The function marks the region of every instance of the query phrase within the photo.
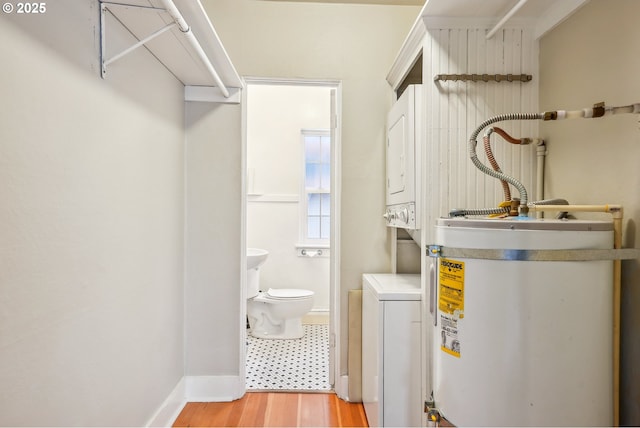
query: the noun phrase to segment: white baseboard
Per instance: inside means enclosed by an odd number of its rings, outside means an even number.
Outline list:
[[[183,376],[167,398],[153,416],[147,423],[145,426],[150,427],[171,427],[183,408],[187,401],[185,391],[185,379]]]
[[[187,400],[191,402],[219,402],[232,401],[241,398],[244,394],[246,390],[245,385],[245,381],[238,376],[186,376],[185,380]]]
[[[185,376],[178,383],[174,389],[146,425],[150,427],[171,427],[177,418],[187,402],[226,402],[235,400],[241,398],[246,391],[245,385],[245,381],[238,376]]]
[[[337,396],[341,399],[348,402],[349,400],[348,391],[349,393],[349,379],[348,375],[340,375],[338,382],[334,386],[334,390]]]
[[[330,320],[329,313],[324,311],[313,311],[313,310],[305,314],[302,318],[302,324],[329,324]]]

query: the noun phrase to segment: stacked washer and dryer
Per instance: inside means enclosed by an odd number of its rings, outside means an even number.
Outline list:
[[[422,346],[422,288],[419,274],[374,273],[363,275],[362,340],[362,398],[369,426],[401,426],[406,427],[422,425],[422,377],[424,361]],[[406,88],[392,108],[388,116],[387,131],[387,186],[385,219],[388,226],[407,230],[414,236],[420,224],[420,203],[418,199],[421,176],[416,164],[420,158],[420,145],[415,143],[420,140],[418,121],[420,117],[421,95],[420,85],[411,85]]]

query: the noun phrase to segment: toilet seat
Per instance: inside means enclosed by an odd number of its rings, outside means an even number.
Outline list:
[[[268,298],[276,300],[288,300],[305,298],[313,296],[314,292],[309,290],[299,289],[274,289],[270,288],[267,292],[264,293]]]

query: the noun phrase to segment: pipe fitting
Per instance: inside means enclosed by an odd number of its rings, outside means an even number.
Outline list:
[[[462,209],[452,209],[454,210],[450,210],[449,215],[450,218],[460,217],[464,217],[466,214],[466,210]]]
[[[510,205],[509,216],[517,216],[520,214],[519,210],[521,206],[519,198],[514,198],[510,201]]]
[[[593,105],[593,113],[592,118],[596,118],[604,116],[605,112],[605,102],[601,102]]]
[[[440,412],[436,409],[430,409],[427,415],[428,420],[432,423],[439,424],[441,421],[441,416]]]
[[[519,216],[524,217],[528,217],[529,211],[529,209],[527,205],[520,205],[519,208]]]

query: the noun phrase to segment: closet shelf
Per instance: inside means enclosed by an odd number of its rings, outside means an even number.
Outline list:
[[[242,80],[235,69],[223,45],[199,0],[100,0],[101,70],[103,78],[107,78],[110,66],[116,61],[123,61],[128,53],[143,46],[185,86],[185,101],[195,101],[234,103],[240,103],[240,90],[243,86]],[[122,39],[128,32],[138,41],[126,46],[113,47],[109,40],[117,41],[120,46]]]

